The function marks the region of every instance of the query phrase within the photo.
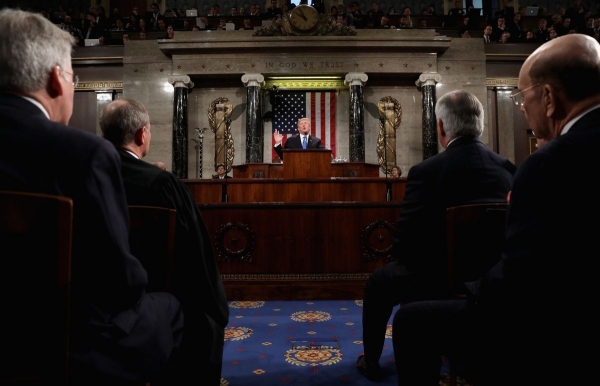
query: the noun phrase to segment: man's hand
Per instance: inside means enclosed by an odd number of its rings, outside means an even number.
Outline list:
[[[280,145],[282,141],[283,135],[278,132],[278,130],[275,130],[273,135],[274,143],[275,141],[275,146]]]

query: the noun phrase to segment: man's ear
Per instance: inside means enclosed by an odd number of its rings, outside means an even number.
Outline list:
[[[439,117],[437,120],[437,132],[438,136],[440,139],[445,137],[446,135],[446,134],[443,127],[444,126],[443,122]]]
[[[47,92],[51,98],[55,98],[61,96],[65,93],[64,86],[65,83],[63,82],[61,70],[59,66],[53,66],[47,85]]]
[[[549,118],[553,117],[556,118],[557,114],[561,114],[564,112],[559,111],[561,104],[559,100],[559,95],[557,90],[549,84],[545,84],[542,90],[542,103],[546,110],[546,116]]]
[[[135,134],[134,141],[137,146],[141,146],[142,145],[146,142],[147,138],[146,139],[146,134],[145,125],[137,130]]]

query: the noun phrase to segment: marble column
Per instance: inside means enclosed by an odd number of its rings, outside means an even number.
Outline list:
[[[438,153],[438,147],[435,110],[436,94],[436,83],[441,82],[442,78],[440,74],[434,73],[425,73],[420,75],[418,80],[414,83],[421,89],[422,99],[422,146],[423,160],[428,158]]]
[[[264,81],[264,76],[259,73],[249,73],[243,75],[241,79],[247,89],[246,124],[246,163],[260,163],[264,162],[263,156],[264,144],[264,136],[262,124],[262,101],[260,93],[260,88]]]
[[[349,123],[349,162],[365,162],[365,140],[364,117],[363,87],[369,77],[364,73],[348,73],[345,77],[345,84],[349,86],[350,90]]]
[[[167,79],[174,86],[173,121],[172,152],[172,173],[178,177],[184,179],[188,179],[188,97],[189,89],[193,88],[194,84],[191,80],[189,76],[172,76]]]

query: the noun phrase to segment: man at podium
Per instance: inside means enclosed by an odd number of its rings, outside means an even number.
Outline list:
[[[310,135],[311,129],[311,121],[307,118],[299,118],[297,127],[299,134],[288,138],[284,146],[282,146],[283,135],[277,130],[274,131],[273,138],[275,143],[274,148],[275,151],[281,160],[283,160],[283,153],[282,148],[289,149],[303,149],[312,148],[310,149],[322,148],[321,139]]]

